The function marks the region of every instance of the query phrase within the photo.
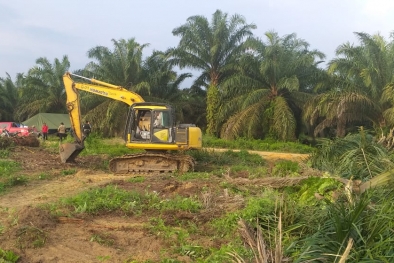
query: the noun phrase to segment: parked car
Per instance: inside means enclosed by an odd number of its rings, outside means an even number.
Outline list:
[[[8,131],[8,134],[22,136],[28,136],[31,134],[38,134],[38,132],[36,128],[34,126],[32,127],[25,126],[22,124],[14,122],[0,122],[0,133],[4,133],[3,132],[4,129]]]

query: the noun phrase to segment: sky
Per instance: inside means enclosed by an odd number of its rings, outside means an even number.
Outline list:
[[[70,0],[66,1],[52,0],[0,0],[0,78],[5,78],[7,72],[14,81],[17,73],[27,73],[29,69],[35,66],[37,58],[46,57],[52,64],[55,58],[62,59],[66,54],[71,64],[70,71],[81,69],[91,61],[87,56],[87,51],[97,46],[105,46],[113,50],[112,40],[135,38],[139,44],[149,44],[149,47],[144,49],[144,55],[149,56],[154,49],[162,51],[178,45],[180,38],[172,34],[172,30],[186,23],[188,17],[197,15],[204,16],[210,21],[214,12],[219,9],[230,16],[237,14],[243,16],[248,24],[254,24],[258,27],[253,31],[254,35],[264,40],[264,34],[269,31],[275,31],[281,36],[293,33],[310,44],[310,49],[316,49],[324,53],[327,61],[335,57],[335,51],[338,46],[345,43],[359,44],[354,32],[363,32],[373,35],[379,33],[389,41],[390,34],[394,29],[394,0],[197,0],[127,0]],[[188,87],[199,72],[185,71],[194,74],[192,79],[184,82],[181,86]]]

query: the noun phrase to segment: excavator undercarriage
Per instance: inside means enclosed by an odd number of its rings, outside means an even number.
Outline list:
[[[178,172],[182,173],[190,171],[193,171],[195,163],[194,159],[191,156],[179,154],[161,153],[152,153],[148,152],[146,153],[128,154],[121,157],[111,159],[109,163],[109,167],[110,171],[116,174],[125,174],[154,173],[152,174],[161,173],[169,173]]]

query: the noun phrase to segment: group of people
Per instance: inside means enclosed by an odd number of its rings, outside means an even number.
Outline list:
[[[60,125],[57,130],[57,136],[59,137],[60,141],[60,142],[67,137],[66,128],[63,122],[61,122]],[[91,126],[88,120],[82,126],[82,130],[85,137],[88,137],[91,132]],[[41,129],[42,137],[43,141],[48,140],[48,133],[49,129],[48,125],[44,122]]]

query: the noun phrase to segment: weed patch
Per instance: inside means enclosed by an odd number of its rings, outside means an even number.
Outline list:
[[[237,152],[229,150],[227,151],[221,152],[205,150],[201,150],[199,151],[190,151],[189,154],[195,159],[197,163],[196,170],[208,172],[224,166],[228,166],[239,165],[250,167],[256,167],[265,165],[265,162],[261,156],[257,154],[252,154],[244,150]]]
[[[13,186],[26,184],[27,180],[27,177],[23,175],[16,175],[16,172],[20,170],[20,164],[16,162],[8,161],[4,160],[0,160],[0,194],[5,192],[6,189]]]
[[[68,175],[72,175],[76,173],[78,171],[75,169],[66,169],[68,170],[63,170],[61,171],[61,175],[65,176]]]
[[[141,199],[144,197],[135,192],[130,192],[119,189],[113,185],[109,185],[103,188],[94,189],[81,193],[76,196],[71,198],[63,199],[63,204],[73,206],[75,213],[89,213],[91,214],[106,213],[117,210],[120,210],[126,213],[132,213],[141,208]]]
[[[286,160],[281,160],[276,163],[272,171],[272,175],[282,177],[293,174],[298,174],[300,169],[299,165],[297,162]]]
[[[103,232],[94,232],[91,237],[90,240],[90,242],[95,242],[101,245],[109,247],[113,246],[115,244],[115,240],[114,237],[107,233]]]
[[[0,248],[0,262],[9,263],[16,263],[18,261],[19,257],[19,256],[14,253],[13,251],[9,250],[4,250]]]
[[[17,234],[18,237],[17,242],[17,246],[21,249],[32,248],[36,248],[43,247],[45,243],[47,238],[47,234],[41,229],[31,226],[23,226],[18,229]]]

